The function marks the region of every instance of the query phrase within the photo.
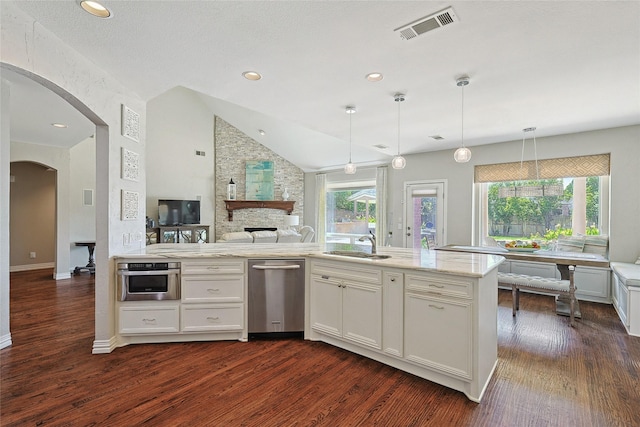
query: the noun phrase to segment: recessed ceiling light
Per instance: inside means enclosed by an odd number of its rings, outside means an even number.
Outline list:
[[[247,72],[243,72],[242,74],[246,79],[256,81],[256,80],[260,80],[262,77],[258,72],[252,71],[245,71]]]
[[[258,130],[259,134],[264,136],[266,133],[264,130],[260,129]]]
[[[429,137],[435,140],[443,140],[444,138],[442,136],[438,135],[434,135]]]
[[[67,128],[67,125],[60,123],[53,123],[51,124],[53,127],[60,128]]]
[[[379,81],[383,79],[383,77],[382,73],[376,72],[371,73],[367,74],[366,79],[371,82],[375,82]]]
[[[81,7],[87,12],[97,17],[104,18],[108,18],[111,16],[111,12],[105,7],[97,1],[89,0],[84,0],[80,2]]]

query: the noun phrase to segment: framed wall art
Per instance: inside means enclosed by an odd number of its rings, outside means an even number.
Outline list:
[[[122,124],[122,135],[136,142],[139,142],[139,133],[140,129],[139,124],[140,119],[139,114],[134,111],[123,104],[122,105],[122,116],[121,120]]]
[[[246,161],[246,200],[274,200],[274,175],[273,162],[271,161],[261,160],[263,161]]]

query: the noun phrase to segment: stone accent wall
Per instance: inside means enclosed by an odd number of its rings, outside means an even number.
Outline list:
[[[234,211],[232,223],[228,221],[228,216],[224,201],[227,196],[227,185],[232,177],[237,187],[237,200],[245,200],[245,160],[271,160],[274,165],[274,196],[276,200],[282,200],[282,194],[286,187],[290,201],[295,201],[293,215],[300,216],[300,224],[303,225],[304,174],[301,169],[281,157],[220,118],[216,116],[214,133],[215,143],[215,194],[216,217],[214,234],[217,241],[223,233],[238,231],[243,231],[245,227],[272,227],[283,228],[285,211],[273,209],[243,209]]]

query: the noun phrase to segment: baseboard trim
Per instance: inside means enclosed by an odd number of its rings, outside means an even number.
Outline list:
[[[54,280],[59,280],[70,279],[71,277],[71,273],[69,272],[64,272],[62,273],[55,273],[54,276]]]
[[[35,270],[50,268],[54,268],[54,262],[49,262],[47,263],[32,264],[24,265],[10,266],[9,271],[12,272],[28,271]]]
[[[11,334],[9,333],[0,337],[0,349],[3,349],[12,345],[12,343]]]
[[[112,352],[117,346],[117,341],[115,336],[113,336],[108,340],[94,340],[92,354],[107,354]]]

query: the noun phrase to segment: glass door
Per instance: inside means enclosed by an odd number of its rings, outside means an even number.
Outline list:
[[[404,246],[408,248],[422,248],[426,249],[445,244],[445,206],[444,202],[445,182],[441,181],[405,183],[405,227]]]

